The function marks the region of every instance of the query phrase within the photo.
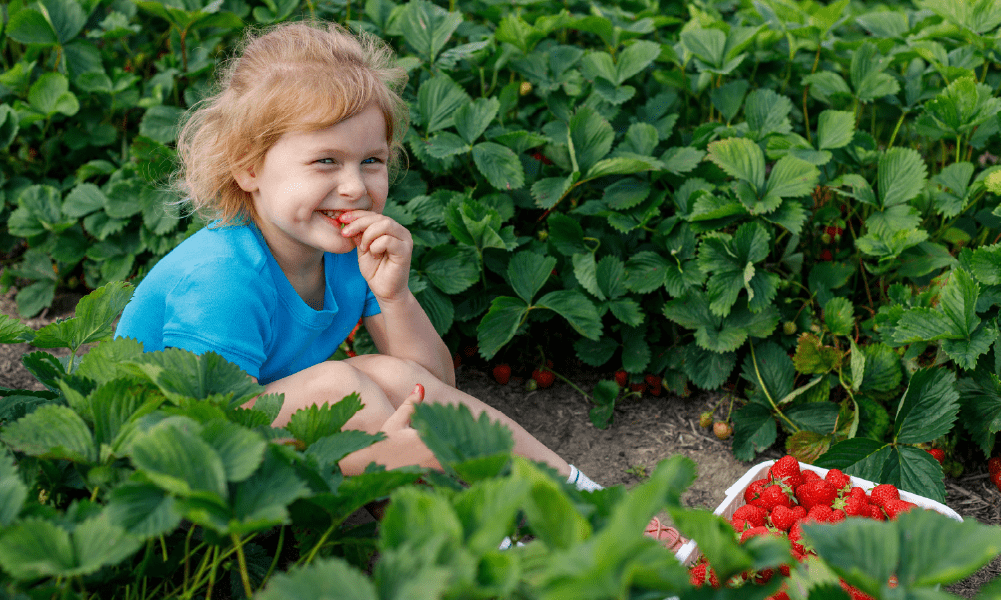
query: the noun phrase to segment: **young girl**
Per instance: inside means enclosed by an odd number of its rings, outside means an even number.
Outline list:
[[[116,336],[139,339],[147,352],[176,346],[198,353],[213,351],[241,367],[270,393],[284,393],[284,405],[273,425],[282,427],[297,410],[359,393],[364,405],[346,427],[385,434],[384,440],[346,457],[340,465],[347,474],[361,473],[372,460],[389,468],[407,465],[438,466],[409,423],[414,405],[426,395],[434,401],[467,405],[476,416],[483,412],[512,429],[517,454],[552,466],[583,490],[599,487],[501,412],[456,389],[451,355],[408,287],[413,240],[406,228],[383,214],[391,171],[398,159],[409,110],[398,94],[406,81],[405,71],[391,66],[393,54],[376,38],[352,36],[337,26],[297,23],[278,26],[248,39],[222,76],[221,91],[194,109],[179,136],[179,185],[195,210],[215,222],[191,236],[155,265],[137,288],[120,321]],[[327,361],[361,317],[380,354]]]

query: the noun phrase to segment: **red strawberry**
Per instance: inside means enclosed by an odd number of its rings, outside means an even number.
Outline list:
[[[619,387],[625,387],[628,383],[629,378],[628,373],[623,370],[618,370],[614,376],[615,380]]]
[[[766,510],[758,506],[749,504],[745,504],[736,509],[733,515],[734,518],[743,519],[752,524],[752,526],[762,526],[765,524]]]
[[[792,509],[795,514],[797,521],[801,520],[805,518],[807,514],[807,510],[801,506],[797,505],[792,507]]]
[[[861,497],[857,494],[849,494],[834,500],[832,507],[837,510],[843,511],[846,516],[856,516],[869,517],[869,502],[862,491]]]
[[[999,491],[1001,491],[1001,471],[990,474],[990,478]]]
[[[547,388],[552,386],[555,381],[555,376],[552,371],[539,369],[538,368],[532,371],[532,379],[537,383],[539,388]]]
[[[787,454],[781,458],[772,465],[769,469],[769,475],[775,482],[782,481],[788,486],[790,490],[794,490],[803,482],[799,463],[797,459]]]
[[[754,526],[754,525],[749,522],[745,519],[737,517],[733,517],[730,521],[731,526],[735,532],[740,533]]]
[[[791,600],[786,591],[780,591],[770,596],[769,596],[767,600]],[[789,574],[783,573],[787,576]]]
[[[849,491],[848,496],[856,498],[865,502],[865,503],[869,503],[869,499],[864,489],[857,486],[853,486]]]
[[[511,374],[511,367],[508,365],[503,363],[493,367],[493,376],[498,383],[505,385],[509,382]]]
[[[915,504],[904,500],[896,499],[887,499],[883,505],[883,508],[889,520],[895,520],[901,513],[906,512],[918,506]]]
[[[830,469],[825,477],[825,480],[833,485],[836,490],[841,491],[846,491],[850,490],[851,484],[851,478],[838,469]]]
[[[940,464],[944,464],[945,457],[945,453],[943,449],[935,448],[927,449],[927,452],[933,456]]]
[[[764,488],[761,493],[761,499],[763,503],[763,507],[768,511],[772,511],[778,506],[791,507],[792,502],[787,494],[780,485],[771,485]]]
[[[830,507],[837,494],[835,487],[825,480],[819,478],[802,484],[796,490],[796,496],[802,506],[809,512],[812,507],[819,505]]]
[[[647,388],[647,384],[644,382],[634,383],[630,384],[630,390],[641,394],[646,392]]]
[[[881,507],[874,504],[869,504],[869,515],[871,519],[882,521],[886,521],[886,517]]]
[[[805,483],[812,480],[820,479],[819,474],[814,471],[810,470],[804,470],[801,472],[802,478],[802,482]]]
[[[694,566],[689,569],[690,582],[693,586],[698,587],[704,586],[708,579],[708,564],[704,563],[701,563]]]
[[[766,527],[762,526],[753,527],[743,532],[740,537],[740,543],[744,543],[749,538],[761,535],[769,535],[772,533]]]
[[[729,423],[722,421],[718,421],[713,424],[713,432],[716,437],[721,440],[727,440],[732,434],[732,427]]]
[[[777,529],[788,532],[798,519],[797,515],[797,511],[785,506],[779,505],[773,509],[770,517],[772,525]]]
[[[840,582],[841,587],[850,595],[852,600],[873,600],[873,598],[861,591],[845,582],[842,578]]]
[[[645,381],[649,387],[650,393],[655,396],[660,396],[662,392],[662,379],[658,376],[651,374],[645,376]]]
[[[1001,473],[1001,457],[994,456],[989,459],[987,463],[989,474],[993,475],[997,473]]]
[[[870,502],[884,508],[887,500],[900,500],[899,492],[896,487],[891,484],[881,484],[874,487],[870,493]]]
[[[764,507],[764,503],[761,499],[761,493],[764,487],[770,483],[767,479],[760,479],[752,482],[744,491],[744,499],[747,504],[752,504],[758,506]]]
[[[833,510],[829,505],[821,504],[817,504],[810,509],[806,517],[807,520],[813,520],[822,523],[832,523],[836,521]]]

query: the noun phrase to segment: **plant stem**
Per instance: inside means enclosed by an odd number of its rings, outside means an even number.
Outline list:
[[[284,544],[284,541],[286,526],[283,525],[280,529],[279,538],[277,544],[277,548],[272,562],[261,583],[262,588],[265,586],[276,567]]]
[[[892,147],[899,130],[903,122],[905,117],[909,112],[905,110],[901,115],[894,129],[890,139],[887,145],[887,150]]]
[[[787,422],[794,432],[800,432],[799,428],[780,410],[774,400],[771,396],[764,382],[760,373],[754,350],[753,343],[747,342],[751,353],[752,361],[757,379],[762,391],[768,400],[774,411],[783,419]]]
[[[212,593],[215,582],[217,569],[219,562],[219,546],[214,546],[208,553],[214,555],[211,565],[205,600],[211,600]],[[252,596],[248,595],[248,599]]]
[[[310,564],[319,550],[326,542],[326,541],[336,528],[339,523],[333,523],[323,534],[318,542],[316,543],[307,556],[304,561],[300,561],[300,564],[306,565]]]
[[[253,597],[253,590],[249,578],[245,556],[240,538],[235,533],[231,533],[231,539],[235,547],[237,556],[240,573],[240,577],[243,585],[245,594],[248,599]]]

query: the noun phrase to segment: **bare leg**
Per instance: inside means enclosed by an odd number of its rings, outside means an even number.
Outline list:
[[[395,406],[402,402],[418,382],[426,388],[426,401],[450,404],[462,404],[468,407],[475,417],[485,411],[491,419],[501,422],[512,431],[514,440],[514,453],[529,459],[550,465],[565,477],[570,475],[569,463],[543,444],[512,419],[481,401],[435,378],[431,373],[415,362],[384,355],[362,355],[344,360],[368,376],[383,392],[388,401]]]

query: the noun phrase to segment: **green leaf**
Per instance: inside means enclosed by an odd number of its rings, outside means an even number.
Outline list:
[[[576,167],[574,170],[586,173],[610,152],[615,133],[610,123],[594,110],[586,106],[581,106],[571,118],[569,124],[571,148],[571,156]]]
[[[836,573],[854,583],[867,593],[877,593],[895,572],[895,568],[899,561],[901,550],[897,536],[889,533],[888,522],[879,522],[867,519],[851,519],[839,524],[837,532],[831,525],[807,524],[803,526],[803,536],[816,548],[817,552]]]
[[[15,344],[27,341],[31,341],[34,335],[34,330],[21,322],[17,319],[8,315],[0,315],[0,344]]]
[[[832,402],[810,402],[789,407],[785,411],[786,416],[801,430],[822,434],[829,434],[833,433],[838,422],[840,406]]]
[[[660,56],[661,50],[661,44],[647,40],[638,40],[625,47],[618,55],[618,60],[616,67],[617,84],[622,84],[628,79],[642,72]]]
[[[14,450],[36,457],[67,460],[75,462],[90,463],[98,461],[98,454],[91,431],[81,417],[74,411],[66,406],[54,405],[44,405],[17,421],[9,424],[5,427],[0,438]]]
[[[853,52],[850,70],[851,82],[859,101],[865,103],[871,102],[884,96],[896,94],[899,90],[899,85],[893,77],[883,72],[889,65],[890,61],[880,55],[877,46],[871,42],[866,41]]]
[[[433,63],[463,19],[462,14],[458,12],[448,12],[430,2],[422,0],[417,0],[406,5],[396,22],[407,43],[429,64]]]
[[[59,113],[69,116],[75,115],[80,109],[79,102],[75,95],[69,91],[69,81],[65,76],[59,73],[46,73],[38,78],[32,85],[29,91],[28,100],[33,109],[43,114],[47,119]]]
[[[744,98],[749,86],[748,80],[738,79],[729,82],[717,88],[713,89],[710,93],[710,100],[728,124],[736,115],[744,103]]]
[[[83,217],[95,211],[102,209],[107,202],[107,198],[103,192],[95,185],[87,183],[76,185],[66,197],[62,207],[62,211],[66,216],[76,218]]]
[[[295,567],[286,572],[278,572],[268,582],[266,587],[254,596],[262,600],[285,600],[289,598],[313,598],[317,600],[337,599],[344,600],[375,600],[379,598],[372,580],[340,558],[318,558],[313,562],[305,566]]]
[[[302,408],[293,413],[286,427],[292,436],[301,441],[307,448],[322,438],[341,432],[342,428],[357,411],[361,410],[363,405],[360,396],[356,393],[352,393],[340,400],[331,404],[324,401],[323,406],[311,405],[307,408]]]
[[[765,193],[766,197],[790,198],[810,195],[819,180],[820,172],[814,165],[790,155],[785,155],[775,163],[769,176]]]
[[[437,404],[418,404],[415,409],[411,424],[419,433],[424,444],[432,451],[439,462],[447,469],[455,467],[473,459],[492,457],[498,455],[509,455],[515,445],[509,428],[499,422],[491,420],[488,414],[483,411],[476,419],[465,405]]]
[[[489,125],[497,115],[500,107],[500,101],[495,98],[479,98],[471,103],[462,105],[454,114],[455,127],[464,140],[469,144],[473,144],[486,130]]]
[[[896,391],[902,380],[903,374],[900,362],[900,357],[888,345],[881,343],[876,343],[863,346],[862,351],[865,356],[865,375],[859,387],[860,391],[891,392]]]
[[[201,433],[201,438],[212,447],[221,459],[227,480],[231,482],[242,482],[255,472],[262,462],[265,449],[267,445],[262,436],[258,433],[231,422],[220,420],[214,420],[205,424]]]
[[[771,411],[768,407],[753,402],[746,405],[734,414],[734,440],[733,444],[734,458],[740,461],[753,461],[756,455],[770,448],[774,444],[779,434]],[[703,540],[699,540],[700,546]]]
[[[651,157],[633,156],[617,156],[596,161],[586,173],[586,179],[589,180],[611,175],[627,175],[647,171],[656,170],[662,166],[660,162]]]
[[[521,299],[530,304],[537,293],[545,284],[557,263],[555,258],[541,255],[528,251],[522,251],[513,255],[507,267],[507,275],[513,289]]]
[[[196,433],[192,431],[194,423],[185,419],[181,421],[166,420],[145,432],[138,432],[133,435],[129,452],[133,464],[154,484],[172,494],[185,497],[198,493],[208,494],[207,498],[219,501],[227,499],[229,495],[224,464],[215,450]]]
[[[747,97],[744,108],[747,124],[752,138],[760,140],[769,135],[790,133],[792,129],[788,116],[792,108],[792,103],[788,98],[766,88],[753,90]]]
[[[366,448],[381,439],[380,436],[371,435],[359,430],[344,430],[337,433],[320,438],[310,445],[304,453],[308,456],[315,457],[321,466],[327,466],[334,465],[350,453]]]
[[[437,288],[446,294],[453,295],[463,292],[479,281],[478,259],[474,250],[466,246],[459,246],[448,244],[443,244],[433,248],[425,254],[422,260],[423,267],[422,272],[431,282]]]
[[[826,150],[841,148],[849,144],[853,140],[855,129],[855,119],[852,111],[843,111],[825,110],[818,116],[817,141],[817,149]]]
[[[920,154],[913,148],[893,147],[880,157],[878,167],[878,188],[882,207],[886,208],[907,202],[914,198],[924,188],[927,176],[927,168]]]
[[[6,150],[16,137],[19,130],[19,125],[20,119],[17,112],[6,104],[0,104],[0,150]]]
[[[960,522],[934,511],[910,511],[897,518],[896,533],[900,541],[901,559],[896,573],[900,585],[909,587],[947,585],[966,578],[988,562],[1001,551],[1001,535],[996,528],[982,524],[971,518]],[[960,544],[954,542],[961,539],[965,541]]]
[[[744,359],[741,376],[750,383],[753,389],[758,393],[766,393],[776,404],[793,392],[796,373],[792,361],[783,348],[774,342],[769,341],[752,347],[753,352],[747,354]],[[760,400],[764,404],[768,401]]]
[[[177,400],[186,398],[203,399],[218,395],[225,397],[231,408],[238,407],[264,391],[264,387],[253,382],[242,369],[213,352],[198,355],[178,348],[170,348],[160,352],[148,352],[137,358],[134,369],[145,376],[152,382],[169,398]]]
[[[109,522],[107,515],[103,513],[77,524],[72,534],[52,523],[36,518],[25,519],[4,532],[0,539],[0,566],[17,579],[33,579],[52,576],[71,577],[90,574],[105,566],[119,563],[137,551],[141,545],[141,540],[127,533],[124,529]]]
[[[28,8],[24,8],[12,14],[6,29],[6,34],[12,39],[23,44],[35,44],[45,46],[51,46],[59,43],[59,38],[51,23],[47,20],[43,14],[36,10]]]
[[[531,188],[532,197],[535,199],[536,204],[539,208],[548,209],[554,207],[572,187],[579,177],[579,171],[567,177],[553,177],[540,179],[533,184]]]
[[[176,141],[184,113],[183,109],[174,106],[156,105],[148,109],[144,114],[139,126],[140,134],[163,144],[170,144]]]
[[[793,362],[798,372],[806,374],[822,374],[840,368],[844,356],[840,350],[831,346],[823,345],[818,337],[811,333],[803,333],[798,339],[797,348],[793,358]]]
[[[511,149],[494,142],[483,142],[473,146],[472,153],[475,164],[480,172],[495,189],[506,193],[524,186],[524,169],[518,157]]]
[[[14,458],[5,449],[0,454],[0,527],[6,528],[13,524],[21,511],[28,494],[28,488],[20,478]]]
[[[111,282],[87,295],[77,303],[75,317],[48,325],[37,331],[33,344],[40,348],[54,348],[65,347],[76,349],[88,343],[110,339],[113,334],[113,324],[132,296],[134,286],[125,282]]]
[[[263,462],[258,470],[243,482],[236,485],[233,494],[232,507],[237,523],[230,523],[228,529],[238,535],[243,535],[251,532],[289,523],[288,506],[297,500],[309,496],[309,488],[296,474],[296,470],[278,448],[271,444],[265,453]]]
[[[176,509],[174,499],[163,490],[152,485],[128,482],[113,489],[107,507],[108,518],[113,523],[123,528],[131,534],[144,539],[148,539],[168,533],[176,528],[181,523],[182,516]]]
[[[930,368],[932,369],[920,369],[913,374],[907,389],[899,404],[894,422],[894,436],[897,443],[908,444],[928,442],[948,433],[957,417],[959,410],[959,395],[955,387],[956,375],[945,369]]]
[[[458,84],[445,74],[439,74],[423,82],[418,91],[417,108],[421,117],[420,122],[425,125],[425,131],[429,134],[453,125],[455,113],[460,107],[470,102],[470,98]]]
[[[736,352],[717,352],[703,348],[697,344],[689,344],[684,347],[684,370],[687,377],[699,388],[705,390],[716,390],[728,379],[736,364]]]
[[[481,356],[485,359],[489,360],[506,344],[512,339],[525,318],[529,305],[522,299],[504,296],[493,299],[490,308],[477,327],[477,338]]]
[[[688,51],[701,61],[712,67],[722,68],[725,60],[726,36],[724,32],[714,28],[700,28],[683,31],[680,36],[681,42]]]
[[[573,255],[572,260],[574,267],[574,275],[582,287],[600,300],[605,301],[607,297],[598,285],[597,274],[597,264],[593,253],[587,252]]]
[[[711,142],[708,146],[708,158],[728,174],[738,179],[748,182],[755,192],[763,190],[765,181],[765,159],[761,148],[752,140],[745,138],[730,138]]]
[[[554,311],[565,319],[578,334],[590,339],[597,340],[602,333],[602,323],[596,307],[587,297],[578,291],[570,290],[559,290],[548,293],[538,300],[534,308],[547,308]]]
[[[858,391],[861,384],[865,376],[866,356],[857,345],[854,338],[849,337],[850,349],[850,366],[851,386],[853,390]]]
[[[516,478],[529,481],[531,486],[526,501],[522,508],[531,529],[548,547],[565,551],[580,543],[590,535],[592,527],[589,523],[574,507],[559,485],[538,468],[522,458],[513,463],[513,473]]]
[[[144,386],[138,386],[133,378],[111,379],[98,387],[89,395],[87,412],[93,421],[94,435],[98,447],[114,444],[125,425],[138,417],[151,411],[162,402],[163,396]],[[68,386],[62,385],[64,392],[69,396]]]
[[[834,297],[825,304],[823,313],[825,322],[829,331],[834,335],[843,336],[847,336],[852,332],[854,324],[854,308],[850,300],[840,297]]]
[[[777,277],[766,271],[757,272],[753,264],[763,260],[768,256],[770,236],[764,227],[752,221],[740,226],[732,237],[722,233],[705,236],[699,248],[698,265],[703,272],[711,274],[706,284],[707,295],[710,301],[710,308],[714,314],[725,317],[729,314],[741,290],[746,291],[750,309],[755,313],[769,306],[777,291]]]
[[[957,385],[960,396],[962,422],[974,441],[988,458],[991,454],[995,443],[995,433],[1001,429],[1001,379],[994,373],[987,373],[979,370],[974,373],[974,377],[960,380]]]

